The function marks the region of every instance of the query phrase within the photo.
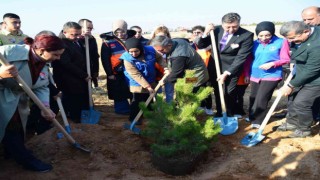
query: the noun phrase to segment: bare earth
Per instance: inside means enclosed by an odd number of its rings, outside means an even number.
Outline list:
[[[247,133],[251,131],[250,124],[241,119],[239,121],[239,129],[235,134],[228,136],[218,135],[218,142],[214,142],[212,147],[205,158],[200,163],[192,174],[178,177],[167,175],[156,169],[151,162],[150,152],[143,138],[122,127],[128,120],[128,116],[124,116],[116,115],[113,110],[113,101],[107,99],[105,94],[101,95],[94,95],[95,105],[95,109],[103,113],[99,124],[95,125],[75,124],[71,123],[72,135],[80,144],[90,148],[92,152],[89,154],[82,152],[74,148],[63,138],[58,140],[56,136],[58,131],[54,128],[41,135],[33,137],[27,141],[27,146],[32,149],[35,155],[45,162],[50,162],[54,168],[51,172],[43,173],[32,172],[25,170],[11,159],[4,159],[2,149],[0,149],[0,179],[33,179],[112,179],[230,179],[320,179],[320,147],[319,124],[313,127],[313,136],[306,138],[287,139],[286,136],[290,132],[282,132],[272,131],[272,127],[280,124],[286,119],[276,119],[272,117],[264,132],[266,136],[263,142],[250,148],[245,147],[241,145],[240,141]],[[274,113],[281,112],[285,107],[286,101],[284,97]],[[246,93],[246,100],[249,94]]]

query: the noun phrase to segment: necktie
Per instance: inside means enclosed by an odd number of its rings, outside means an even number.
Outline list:
[[[74,44],[80,49],[82,49],[81,45],[78,43],[80,42],[74,41]]]
[[[222,51],[225,47],[227,43],[229,33],[227,31],[221,39],[220,42],[220,50]]]

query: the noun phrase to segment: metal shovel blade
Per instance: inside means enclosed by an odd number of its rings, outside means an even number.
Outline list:
[[[262,140],[266,137],[262,135],[262,131],[259,130],[257,133],[251,132],[244,137],[241,141],[241,144],[245,146],[250,147],[254,146],[262,141]]]
[[[141,130],[139,128],[135,127],[135,123],[137,122],[133,121],[131,124],[125,123],[123,126],[124,128],[132,131],[136,134],[140,134]]]
[[[90,152],[92,151],[87,148],[83,146],[78,143],[74,143],[73,146],[78,149],[82,151],[88,153],[92,153]]]
[[[221,117],[214,118],[214,122],[215,124],[219,124],[222,130],[220,133],[220,134],[225,135],[229,135],[233,134],[237,131],[238,127],[238,118],[236,117],[227,117],[224,113],[224,115],[225,116]]]
[[[99,121],[101,116],[101,112],[94,110],[91,106],[89,110],[82,110],[81,115],[81,123],[86,124],[97,124]]]

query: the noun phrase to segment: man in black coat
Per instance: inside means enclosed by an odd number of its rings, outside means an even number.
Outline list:
[[[209,31],[214,30],[218,51],[218,54],[220,61],[221,70],[222,74],[217,76],[217,81],[220,81],[220,83],[225,84],[225,96],[228,116],[233,116],[235,111],[236,97],[236,85],[243,68],[243,65],[252,50],[253,44],[253,33],[240,27],[240,21],[241,17],[236,13],[228,13],[222,17],[222,25],[216,27],[212,24],[208,24],[205,29],[204,35],[199,39],[198,46],[200,49],[205,48],[211,44],[211,39],[209,35]],[[217,112],[216,116],[221,116],[221,108],[217,106]],[[219,93],[217,88],[215,88],[214,94]]]
[[[278,127],[278,130],[285,131],[289,130],[294,132],[288,136],[289,138],[304,137],[311,135],[311,125],[313,120],[312,107],[319,101],[315,101],[320,97],[320,47],[320,27],[311,27],[303,22],[299,21],[291,21],[286,23],[281,27],[280,32],[288,41],[295,44],[295,48],[292,48],[291,61],[295,62],[294,73],[294,78],[290,81],[288,85],[283,86],[280,90],[283,91],[286,96],[290,95],[288,107],[287,121]]]
[[[93,29],[93,24],[91,20],[87,19],[80,19],[78,22],[79,24],[82,28],[82,35],[79,39],[79,41],[84,48],[85,46],[85,40],[84,36],[87,35],[88,35],[89,39],[88,37],[90,63],[90,67],[92,80],[94,87],[95,90],[99,89],[98,88],[98,84],[99,66],[99,55],[98,51],[97,42],[95,38],[92,34],[91,32]],[[85,23],[86,21],[86,27],[84,27]]]
[[[55,81],[58,88],[63,94],[62,101],[65,109],[67,113],[73,121],[78,123],[80,122],[81,110],[89,110],[89,105],[88,88],[87,83],[90,77],[87,73],[86,67],[85,52],[84,47],[78,42],[78,38],[81,34],[81,27],[78,23],[74,22],[67,22],[63,27],[61,34],[59,36],[64,42],[66,46],[64,53],[61,56],[60,60],[52,63],[53,71],[53,76]]]

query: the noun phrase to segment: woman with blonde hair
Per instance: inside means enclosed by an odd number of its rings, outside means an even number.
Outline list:
[[[157,27],[156,28],[153,32],[152,36],[148,44],[157,36],[165,36],[170,38],[171,39],[170,31],[169,30],[166,26],[162,25],[161,25]],[[166,102],[168,102],[168,103],[172,101],[174,96],[174,84],[173,84],[169,82],[164,85],[165,88]],[[156,80],[158,81],[163,77],[164,73],[164,72],[166,68],[161,67],[158,63],[155,64],[156,70]],[[167,59],[165,54],[159,53],[162,54],[164,60],[167,62]],[[161,93],[162,91],[161,89],[157,92]]]

